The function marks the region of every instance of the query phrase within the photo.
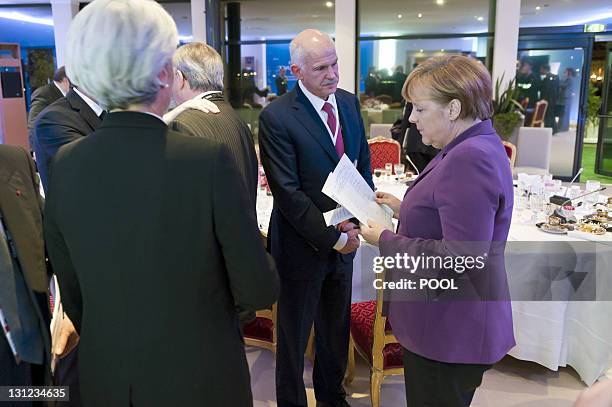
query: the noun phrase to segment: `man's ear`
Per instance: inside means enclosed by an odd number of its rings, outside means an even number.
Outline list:
[[[293,75],[300,80],[302,79],[302,75],[301,70],[299,66],[295,64],[292,64],[290,68]]]

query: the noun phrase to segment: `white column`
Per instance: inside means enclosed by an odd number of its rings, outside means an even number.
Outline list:
[[[193,41],[202,42],[206,42],[206,19],[205,0],[191,0],[191,15],[192,31]]]
[[[79,0],[51,0],[54,29],[55,47],[57,67],[64,66],[64,58],[66,38],[70,24],[74,16],[78,13],[79,7]]]
[[[356,24],[357,12],[355,0],[335,0],[335,44],[338,57],[339,71],[339,87],[348,91],[355,93],[357,91],[355,74],[356,70],[355,62],[356,52]]]
[[[493,63],[493,70],[492,75],[493,83],[499,78],[504,77],[504,83],[501,89],[505,88],[504,84],[513,79],[516,74],[516,64],[518,48],[519,25],[521,0],[496,0],[496,7],[495,32],[494,42]]]

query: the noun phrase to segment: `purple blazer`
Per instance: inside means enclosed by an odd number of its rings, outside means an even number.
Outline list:
[[[422,290],[416,297],[406,302],[406,297],[398,298],[397,290],[391,290],[388,306],[388,315],[395,336],[406,349],[429,359],[451,363],[492,364],[500,360],[515,344],[503,252],[511,221],[513,202],[512,174],[504,148],[490,121],[486,120],[473,126],[455,138],[430,162],[407,192],[402,202],[399,216],[400,224],[397,234],[387,230],[380,236],[380,251],[382,256],[408,255],[413,256],[427,255],[454,256],[460,253],[464,243],[466,255],[487,252],[486,271],[471,270],[461,275],[452,272],[458,279],[462,288],[469,287],[474,291],[468,292],[469,300],[447,300],[433,299],[440,291]],[[417,270],[411,278],[440,277],[430,270]],[[479,248],[470,254],[471,246]]]

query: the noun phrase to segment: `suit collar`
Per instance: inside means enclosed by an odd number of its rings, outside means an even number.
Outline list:
[[[151,114],[133,111],[115,111],[108,114],[99,129],[118,127],[134,127],[143,128],[166,129],[167,125],[160,119],[158,117]]]
[[[67,94],[66,98],[71,108],[79,113],[84,120],[88,123],[92,130],[94,130],[101,124],[101,120],[95,113],[92,109],[72,88]]]
[[[495,131],[489,118],[476,124],[467,129],[456,137],[440,151],[445,155],[448,154],[452,149],[464,141],[470,138],[480,135],[491,134],[495,134]]]
[[[299,86],[295,86],[291,92],[291,96],[293,100],[292,106],[295,111],[295,117],[306,129],[320,145],[334,163],[337,164],[339,160],[337,153],[327,130],[318,113],[304,93],[302,91]],[[345,140],[345,151],[347,143]]]

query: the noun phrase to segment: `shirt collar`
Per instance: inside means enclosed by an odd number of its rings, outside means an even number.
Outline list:
[[[214,94],[222,94],[222,91],[207,91],[200,94],[193,98],[194,99],[202,99],[206,97],[207,96]]]
[[[335,112],[337,112],[337,107],[335,98],[335,94],[330,94],[327,100],[325,100],[317,96],[312,93],[302,84],[301,80],[298,80],[298,84],[300,88],[317,112],[321,111],[326,101],[327,102],[331,103],[333,107]]]
[[[66,93],[63,89],[58,82],[54,81],[53,82],[54,84],[62,94],[65,98],[66,95]]]
[[[78,88],[74,87],[74,90],[85,102],[94,112],[98,117],[101,115],[104,109],[94,101],[90,98],[81,92]]]

